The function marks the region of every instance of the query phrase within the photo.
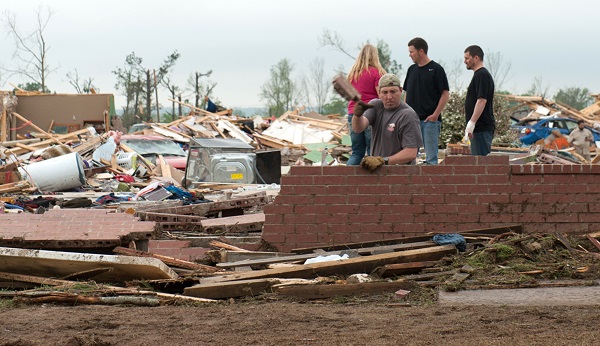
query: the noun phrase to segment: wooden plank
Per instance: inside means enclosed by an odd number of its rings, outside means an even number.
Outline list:
[[[303,299],[327,299],[342,296],[350,296],[370,294],[392,293],[398,290],[411,290],[415,288],[415,283],[403,280],[389,282],[374,282],[350,284],[318,285],[284,285],[274,288],[275,292],[281,295],[295,297]]]
[[[77,283],[77,282],[65,280],[53,279],[44,277],[28,275],[19,274],[3,272],[0,272],[0,279],[7,280],[11,280],[32,283],[46,285],[51,286],[72,285]]]
[[[233,298],[259,295],[266,291],[270,292],[273,285],[281,283],[279,280],[271,278],[267,278],[263,279],[257,279],[228,282],[213,283],[197,285],[190,287],[184,288],[183,294],[186,296],[190,296],[208,299],[216,299]]]
[[[225,281],[230,281],[254,279],[275,277],[282,278],[312,278],[316,276],[322,276],[339,275],[359,273],[369,273],[381,265],[406,262],[417,261],[438,260],[444,256],[451,254],[455,254],[457,251],[453,245],[446,245],[421,249],[409,250],[397,252],[353,258],[337,261],[332,261],[308,264],[287,268],[282,268],[270,269],[230,275],[223,277],[215,277],[211,278],[206,282]]]
[[[52,135],[40,128],[32,122],[15,112],[11,113],[24,122],[38,131],[48,136],[53,141],[58,144],[63,144],[61,141]]]
[[[419,236],[398,238],[379,241],[375,241],[358,243],[347,243],[331,246],[319,246],[304,248],[292,249],[291,252],[301,254],[315,252],[313,251],[321,249],[325,251],[330,251],[360,248],[372,246],[376,246],[416,242],[431,240],[434,234]],[[510,231],[517,233],[522,233],[522,225],[508,225],[508,226],[488,228],[486,229],[477,229],[459,232],[460,235],[466,236],[474,233],[478,234],[495,235]]]
[[[113,249],[113,252],[120,254],[131,256],[144,257],[150,257],[158,259],[168,265],[188,269],[195,270],[199,270],[212,273],[219,271],[220,269],[210,266],[204,265],[175,258],[171,257],[133,249],[122,247],[117,247]]]
[[[29,151],[35,151],[39,149],[22,143],[17,143],[14,145],[20,148],[25,149]]]
[[[304,261],[308,259],[316,257],[319,255],[325,256],[334,255],[341,255],[344,250],[340,251],[333,251],[317,253],[301,254],[282,257],[271,258],[252,260],[247,260],[235,262],[219,263],[217,265],[218,267],[227,268],[231,268],[241,266],[249,266],[266,265],[275,263],[292,262]],[[355,249],[358,254],[371,254],[374,252],[389,252],[409,250],[431,247],[437,246],[433,241],[424,241],[422,242],[416,242],[404,244],[398,244],[386,246],[372,247]]]
[[[422,262],[415,262],[392,264],[388,264],[376,269],[373,273],[381,277],[388,277],[409,274],[413,274],[418,272],[425,268],[434,267],[439,261],[424,261]]]

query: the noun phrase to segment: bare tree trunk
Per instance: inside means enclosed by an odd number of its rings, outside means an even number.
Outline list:
[[[154,76],[154,85],[156,102],[157,114],[157,123],[161,122],[160,121],[160,110],[158,96],[158,90],[157,83],[156,72],[157,71],[153,70]]]
[[[151,121],[151,109],[152,103],[151,105],[152,97],[152,84],[151,80],[150,69],[146,70],[146,104],[145,117],[146,121]]]

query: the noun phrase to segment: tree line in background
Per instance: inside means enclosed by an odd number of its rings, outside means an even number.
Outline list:
[[[140,121],[152,121],[155,111],[157,120],[173,120],[182,114],[181,102],[200,108],[205,106],[204,96],[210,96],[217,83],[208,79],[213,71],[201,72],[195,71],[190,74],[185,87],[175,84],[170,73],[181,56],[175,49],[157,68],[143,64],[143,59],[133,52],[126,56],[124,66],[117,66],[112,72],[116,78],[115,87],[126,99],[122,115],[123,124],[127,126]],[[287,111],[304,105],[310,110],[322,114],[346,114],[347,102],[333,92],[331,81],[336,74],[346,71],[341,65],[333,72],[325,72],[325,60],[317,57],[309,63],[307,73],[294,77],[294,63],[286,57],[270,68],[270,78],[261,87],[260,98],[264,102],[268,115],[278,117]],[[6,10],[2,19],[6,32],[14,41],[15,49],[9,67],[0,61],[0,77],[18,75],[25,77],[28,81],[16,87],[28,91],[51,92],[48,83],[48,77],[59,69],[48,62],[49,45],[43,34],[53,14],[49,7],[40,7],[36,10],[37,18],[36,26],[29,33],[23,33],[17,26],[16,16]],[[457,59],[449,66],[441,61],[437,61],[444,66],[452,89],[449,105],[444,113],[444,126],[441,142],[448,143],[455,133],[461,134],[464,126],[463,108],[465,92],[461,76],[465,70],[462,59]],[[501,52],[487,52],[484,66],[492,73],[498,93],[508,93],[501,88],[510,78],[511,63],[504,60]],[[587,88],[567,87],[558,90],[552,99],[580,110],[591,104],[593,99]],[[340,34],[325,29],[319,39],[320,46],[332,48],[354,60],[356,56],[348,51]],[[382,40],[376,40],[381,64],[387,71],[401,76],[402,66],[394,60],[388,44]],[[81,78],[78,69],[66,73],[67,80],[77,93],[99,92],[91,77]],[[500,125],[497,133],[505,133],[502,128],[510,125],[507,103],[499,100],[495,104],[497,116]],[[536,77],[528,91],[523,95],[547,97],[549,85],[544,83],[542,77]],[[157,100],[159,87],[166,89],[172,101],[170,112],[159,114],[161,107]],[[184,92],[194,101],[181,100]]]

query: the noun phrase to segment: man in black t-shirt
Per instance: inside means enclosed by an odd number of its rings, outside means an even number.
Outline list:
[[[431,165],[438,165],[439,136],[441,129],[442,118],[441,114],[449,99],[449,87],[447,77],[442,66],[429,58],[427,54],[428,50],[428,45],[426,41],[420,37],[416,37],[409,41],[408,45],[409,55],[414,63],[409,68],[404,83],[405,100],[407,104],[413,108],[419,117],[426,157],[425,163]]]
[[[474,75],[468,87],[465,102],[465,111],[466,121],[465,136],[471,140],[471,155],[487,156],[491,151],[491,145],[495,128],[495,121],[493,110],[494,83],[491,75],[485,67],[483,62],[484,56],[483,50],[478,45],[473,45],[466,48],[464,52],[464,62],[468,70],[474,70]]]

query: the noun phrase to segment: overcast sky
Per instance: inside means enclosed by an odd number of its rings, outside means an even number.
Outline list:
[[[264,106],[259,96],[261,86],[270,79],[270,68],[285,57],[293,63],[295,77],[307,72],[309,63],[316,58],[324,58],[326,71],[331,77],[340,65],[347,71],[354,61],[331,48],[319,46],[319,38],[325,29],[340,34],[350,52],[356,54],[360,45],[368,40],[374,44],[380,38],[389,44],[394,59],[401,64],[404,73],[411,63],[407,50],[407,42],[417,35],[429,42],[429,57],[445,65],[447,72],[461,60],[467,45],[478,44],[487,52],[500,52],[505,62],[511,64],[509,78],[502,87],[513,93],[522,93],[529,89],[535,78],[540,78],[543,85],[549,87],[551,97],[558,89],[572,86],[589,88],[592,93],[600,93],[600,46],[598,42],[600,2],[591,0],[500,1],[444,0],[399,1],[309,0],[294,1],[258,0],[181,0],[159,1],[149,0],[91,1],[69,0],[37,1],[3,1],[2,8],[15,14],[21,32],[30,32],[35,28],[36,12],[40,4],[50,7],[54,13],[44,34],[50,49],[48,56],[49,66],[59,68],[48,77],[48,88],[59,93],[76,92],[67,82],[66,73],[76,68],[82,78],[92,77],[101,93],[115,93],[118,108],[122,106],[122,98],[114,88],[115,79],[111,71],[124,64],[125,57],[132,52],[143,59],[143,66],[155,68],[176,49],[181,55],[172,73],[172,81],[184,88],[191,72],[213,70],[210,79],[218,84],[213,93],[227,107]],[[11,56],[14,46],[3,22],[0,33],[0,66],[12,66]],[[22,77],[3,74],[0,78],[0,90],[11,90],[10,82],[15,85],[26,81]],[[461,65],[461,72],[465,88],[472,74]],[[168,106],[167,91],[160,88],[160,102]]]

